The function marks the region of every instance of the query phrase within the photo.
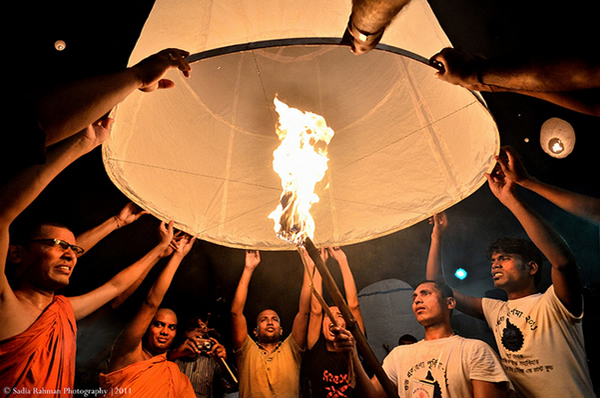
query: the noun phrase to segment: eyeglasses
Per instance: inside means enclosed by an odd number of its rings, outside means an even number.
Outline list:
[[[62,249],[66,251],[66,250],[71,249],[77,256],[82,255],[85,251],[82,247],[75,245],[69,244],[68,242],[58,239],[37,239],[35,240],[31,240],[28,242],[37,242],[46,243],[53,246],[58,246]]]

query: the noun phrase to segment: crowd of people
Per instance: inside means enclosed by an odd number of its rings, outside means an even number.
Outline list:
[[[158,242],[144,256],[95,289],[70,298],[55,293],[68,284],[79,257],[113,231],[136,221],[146,213],[131,203],[97,227],[77,236],[64,225],[45,221],[30,225],[18,225],[18,217],[60,172],[99,145],[110,135],[109,111],[136,89],[149,92],[174,86],[164,76],[172,68],[190,76],[187,51],[167,48],[120,72],[83,80],[17,103],[19,115],[26,121],[24,130],[12,136],[6,150],[19,152],[23,161],[0,188],[0,325],[0,396],[75,396],[77,321],[108,308],[115,309],[135,291],[158,263],[161,268],[141,305],[114,342],[107,367],[99,376],[99,395],[137,397],[213,397],[215,389],[241,397],[384,397],[389,395],[360,352],[341,309],[322,300],[322,278],[309,256],[304,252],[306,266],[292,328],[285,338],[278,312],[266,307],[249,326],[244,312],[252,276],[261,261],[260,252],[247,249],[242,273],[231,303],[231,346],[211,334],[206,321],[197,316],[189,318],[179,330],[176,311],[160,306],[174,276],[193,246],[196,238],[176,230],[172,221],[158,223]],[[426,337],[420,341],[404,335],[380,364],[399,397],[595,397],[587,362],[582,329],[583,309],[582,286],[575,257],[561,236],[517,194],[517,186],[529,189],[567,211],[598,224],[600,220],[600,200],[546,184],[529,175],[517,152],[506,146],[496,158],[499,168],[486,175],[491,193],[516,217],[529,239],[503,238],[491,244],[487,254],[495,287],[506,292],[507,300],[471,297],[445,285],[442,263],[442,241],[450,225],[445,213],[433,215],[430,251],[423,268],[425,279],[414,288],[412,310]],[[439,79],[478,91],[511,91],[544,99],[580,112],[599,116],[600,65],[592,58],[570,57],[517,64],[514,60],[485,60],[448,47],[433,57]],[[397,13],[408,1],[354,1],[347,31],[354,52],[359,55],[374,48]],[[321,260],[337,262],[342,278],[346,304],[361,333],[366,331],[359,305],[357,290],[346,253],[339,247],[321,248]],[[487,322],[495,337],[498,352],[482,341],[456,335],[450,321],[454,309]],[[537,291],[544,259],[550,264],[552,284],[545,292]]]

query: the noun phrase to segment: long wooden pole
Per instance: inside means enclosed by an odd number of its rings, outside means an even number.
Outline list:
[[[356,320],[350,311],[349,308],[329,270],[323,261],[318,250],[310,238],[306,238],[304,242],[304,246],[314,263],[322,278],[323,282],[341,313],[346,323],[346,327],[352,334],[356,342],[358,350],[359,350],[379,381],[383,388],[389,398],[398,398],[397,390],[386,374],[359,327]]]

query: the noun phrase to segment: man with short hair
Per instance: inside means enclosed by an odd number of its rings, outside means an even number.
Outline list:
[[[282,342],[281,337],[283,332],[277,312],[271,309],[266,309],[259,313],[254,331],[257,341],[253,340],[249,337],[246,319],[243,313],[247,297],[249,284],[253,273],[260,262],[260,253],[255,250],[246,250],[244,269],[234,296],[231,309],[232,321],[232,334],[233,346],[238,366],[239,392],[240,398],[259,398],[264,397],[297,398],[299,394],[299,378],[301,358],[306,344],[306,337],[310,311],[310,293],[308,276],[305,271],[300,296],[299,309],[294,319],[291,334]]]
[[[335,396],[346,397],[356,397],[351,382],[349,356],[336,352],[333,343],[335,336],[331,330],[333,323],[329,316],[323,316],[324,309],[317,298],[313,297],[311,301],[311,311],[307,339],[307,350],[303,359],[301,371],[301,396],[307,398],[331,397]],[[325,263],[330,256],[337,261],[342,277],[346,301],[349,310],[363,334],[365,330],[354,279],[345,252],[339,247],[327,247],[320,250],[321,258]],[[330,306],[328,311],[334,317],[336,324],[342,327],[347,326],[340,310],[337,306]],[[322,278],[317,270],[312,276],[312,285],[318,295],[322,296]],[[307,256],[307,263],[312,265],[312,260]]]
[[[115,342],[107,372],[100,375],[100,385],[108,392],[107,396],[120,396],[136,398],[174,398],[178,397],[195,398],[195,393],[188,378],[181,372],[176,364],[167,360],[167,352],[175,337],[177,329],[177,316],[172,310],[159,307],[183,258],[187,255],[193,246],[195,238],[181,234],[174,239],[172,245],[173,251],[168,262],[157,278],[139,309]]]
[[[137,262],[122,271],[105,284],[85,294],[68,298],[54,294],[56,290],[67,285],[82,248],[77,246],[74,234],[62,226],[43,224],[26,241],[10,242],[9,227],[57,175],[74,161],[97,147],[108,137],[112,119],[101,117],[95,105],[93,110],[78,109],[58,118],[51,112],[47,113],[53,120],[53,127],[65,134],[48,152],[44,163],[23,168],[6,182],[0,191],[0,325],[0,397],[15,393],[31,394],[37,391],[49,396],[72,396],[75,371],[75,357],[76,321],[85,317],[124,292],[151,267],[155,264],[169,244],[173,233],[172,223],[167,227],[161,224],[161,239],[159,244]],[[125,71],[127,79],[115,79],[115,88],[120,84],[149,90],[173,85],[162,76],[171,68],[180,68],[185,74],[189,74],[189,67],[183,58],[186,52],[176,51],[177,56],[170,57],[168,52],[162,52]],[[104,96],[77,86],[78,94],[87,96],[92,101]],[[10,283],[6,271],[7,257],[16,266]],[[75,130],[84,119],[89,123],[99,117],[101,118],[80,131]],[[119,101],[112,96],[112,107]]]
[[[85,317],[126,290],[149,267],[153,266],[170,242],[173,229],[161,226],[161,242],[141,259],[118,274],[105,284],[83,295],[68,298],[54,294],[56,290],[67,285],[82,249],[75,244],[75,237],[70,230],[55,224],[41,224],[26,241],[9,243],[9,227],[15,218],[31,203],[55,176],[77,158],[92,150],[107,137],[111,120],[103,120],[58,144],[48,155],[47,162],[23,170],[0,190],[0,268],[5,271],[7,257],[15,266],[11,285],[5,272],[0,273],[0,385],[0,396],[5,396],[15,391],[23,392],[41,390],[48,396],[71,396],[74,382],[75,358],[76,320]]]
[[[575,259],[567,244],[553,228],[517,196],[515,183],[501,172],[486,176],[490,187],[495,196],[517,217],[531,241],[523,239],[500,239],[489,247],[488,258],[491,263],[491,272],[495,287],[506,292],[509,301],[474,297],[455,291],[457,310],[486,321],[494,334],[503,365],[519,396],[528,397],[593,397],[594,393],[586,359],[582,327],[583,307],[582,289]],[[445,215],[435,215],[427,270],[427,278],[443,281],[441,262],[441,240],[448,223]],[[551,265],[552,285],[543,293],[538,293],[537,286],[541,277],[543,253]]]
[[[420,397],[450,397],[461,398],[474,397],[478,398],[507,397],[509,390],[509,382],[495,353],[484,341],[464,338],[454,334],[450,322],[451,314],[456,305],[451,289],[444,284],[431,281],[424,281],[417,286],[413,294],[412,308],[417,320],[425,329],[425,338],[419,342],[395,347],[383,361],[383,368],[392,383],[397,387],[398,394],[401,398]],[[342,352],[350,351],[354,357],[353,363],[356,371],[356,388],[361,397],[386,397],[386,393],[376,377],[369,379],[359,362],[355,342],[351,333],[341,328],[336,328],[335,346]]]
[[[198,316],[192,316],[188,320],[181,334],[183,341],[179,346],[168,353],[168,359],[175,362],[181,371],[190,379],[197,398],[213,398],[214,384],[218,383],[224,392],[232,392],[237,391],[237,386],[229,372],[228,366],[225,361],[227,360],[227,353],[225,348],[216,338],[212,336],[207,324]]]

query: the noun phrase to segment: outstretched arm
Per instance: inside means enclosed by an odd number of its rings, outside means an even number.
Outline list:
[[[29,206],[46,187],[58,174],[73,162],[99,145],[108,137],[110,125],[113,119],[105,119],[88,127],[84,130],[61,143],[50,151],[44,164],[36,165],[23,170],[3,186],[0,190],[0,295],[3,302],[4,295],[10,288],[4,272],[9,245],[9,226],[22,211]]]
[[[129,286],[126,290],[94,312],[83,318],[78,319],[78,323],[79,327],[90,325],[112,312],[122,305],[137,289],[142,283],[155,264],[162,259],[171,256],[175,248],[175,242],[179,239],[181,234],[184,234],[180,231],[176,231],[174,235],[173,239],[170,245],[153,261],[144,269],[142,273],[134,283]]]
[[[311,295],[309,323],[307,337],[307,348],[312,349],[320,337],[322,328],[323,313],[323,309],[318,299],[313,295]],[[304,261],[308,264],[309,272],[311,272],[312,278],[312,284],[311,293],[313,289],[318,295],[322,296],[322,278],[320,274],[316,269],[313,261],[306,250],[302,250],[301,254],[304,256]],[[328,257],[328,253],[326,249],[320,249],[321,257],[325,263]]]
[[[130,202],[122,208],[118,215],[113,216],[101,224],[81,234],[76,237],[77,244],[87,252],[100,241],[115,230],[130,224],[137,220],[143,215],[148,214],[148,212],[143,210],[134,203]]]
[[[300,295],[298,312],[295,317],[292,326],[291,334],[294,339],[301,349],[305,349],[307,342],[307,337],[310,314],[311,306],[311,295],[310,280],[307,269],[304,269],[303,278]]]
[[[496,159],[500,165],[505,176],[519,185],[536,193],[563,209],[575,215],[593,222],[600,224],[600,199],[575,193],[544,183],[529,175],[523,164],[522,160],[518,153],[511,147],[507,146],[502,148],[502,152],[506,154],[506,158],[500,155]]]
[[[445,283],[445,278],[443,273],[442,260],[442,241],[449,224],[446,214],[443,212],[433,216],[429,221],[433,225],[430,248],[427,261],[426,272],[426,279],[435,281]],[[482,319],[484,318],[481,302],[481,298],[470,296],[453,289],[455,299],[457,303],[457,309],[462,312],[474,317]]]
[[[578,57],[567,55],[540,56],[534,58],[517,54],[499,59],[487,59],[469,54],[459,49],[445,48],[430,59],[443,65],[443,69],[437,72],[436,76],[445,81],[475,91],[512,92],[539,98],[576,111],[597,116],[600,115],[600,62],[592,57]]]
[[[189,76],[191,68],[184,58],[189,54],[185,51],[177,49],[166,49],[145,59],[132,67],[114,73],[89,78],[71,83],[49,93],[44,94],[35,100],[35,109],[41,129],[46,133],[46,146],[51,145],[68,137],[106,115],[110,110],[137,89],[144,91],[153,91],[159,88],[169,88],[175,84],[171,81],[163,78],[167,71],[174,68],[181,70],[185,76]]]
[[[114,345],[110,367],[111,371],[117,370],[137,361],[135,357],[140,354],[142,343],[142,339],[146,331],[157,311],[171,283],[175,273],[184,257],[189,253],[196,239],[187,235],[183,235],[179,240],[175,242],[175,249],[168,262],[150,289],[149,293],[136,314],[126,327],[122,333],[117,339]]]
[[[446,214],[444,212],[435,214],[430,218],[429,223],[433,226],[432,230],[430,247],[427,260],[426,275],[426,279],[445,283],[442,264],[442,245],[443,237],[449,225]]]
[[[83,295],[69,298],[74,310],[76,319],[81,319],[88,315],[125,292],[128,288],[139,280],[143,274],[148,272],[150,268],[154,266],[161,257],[162,253],[167,249],[173,238],[173,223],[172,221],[166,226],[161,222],[159,226],[160,239],[159,243],[144,256],[142,258],[120,272],[103,285]]]
[[[355,377],[357,391],[359,396],[369,398],[385,398],[387,395],[383,387],[376,376],[370,379],[364,369],[360,360],[353,335],[348,330],[337,327],[333,329],[335,336],[334,345],[337,352],[344,353],[350,353]]]
[[[365,333],[364,321],[362,315],[358,298],[358,294],[354,278],[349,265],[346,254],[338,247],[328,247],[328,251],[331,257],[337,261],[341,271],[347,304],[350,311],[357,322],[360,329],[363,334]]]
[[[245,256],[245,261],[244,268],[232,301],[231,313],[232,321],[232,335],[233,349],[236,350],[240,349],[248,334],[247,322],[243,312],[246,303],[249,285],[251,279],[254,271],[260,262],[260,253],[256,250],[247,250]]]
[[[502,174],[486,175],[491,191],[513,214],[518,220],[531,240],[545,256],[548,260],[552,267],[551,274],[555,292],[557,296],[569,311],[576,316],[580,315],[582,311],[582,290],[578,270],[575,259],[569,247],[559,234],[541,216],[535,212],[516,195],[516,184]]]
[[[348,26],[348,32],[353,36],[352,51],[358,55],[365,53],[373,49],[379,42],[385,30],[400,11],[410,0],[354,0],[352,6],[352,12]]]

